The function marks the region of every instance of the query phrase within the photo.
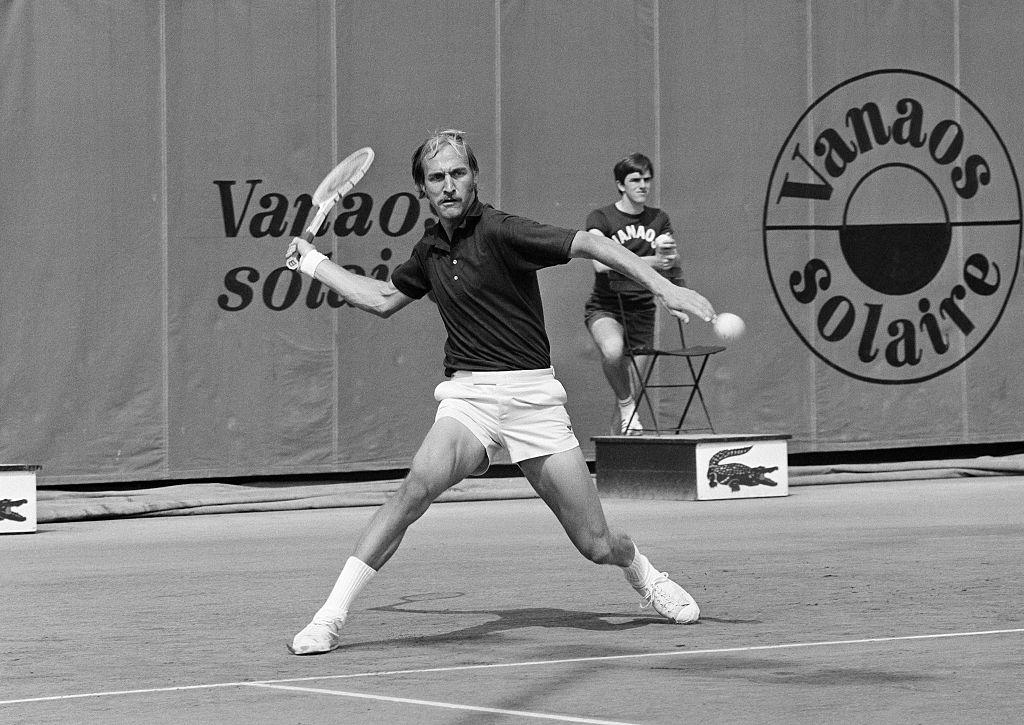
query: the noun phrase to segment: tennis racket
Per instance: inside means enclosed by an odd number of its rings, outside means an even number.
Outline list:
[[[288,269],[297,269],[299,265],[299,255],[295,244],[299,238],[311,243],[327,216],[340,199],[346,194],[362,179],[374,160],[374,150],[370,147],[364,147],[353,153],[338,164],[321,182],[312,196],[312,201],[318,208],[311,222],[300,236],[292,240],[286,253],[286,265]]]

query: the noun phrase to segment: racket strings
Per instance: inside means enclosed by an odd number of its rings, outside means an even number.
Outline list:
[[[317,188],[313,195],[313,204],[320,205],[336,196],[343,195],[360,181],[374,160],[374,153],[371,147],[365,147],[353,153],[337,165],[324,179]]]

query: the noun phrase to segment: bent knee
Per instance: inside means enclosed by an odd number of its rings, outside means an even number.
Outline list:
[[[623,329],[619,324],[610,318],[601,318],[590,324],[590,331],[596,347],[604,358],[608,359],[621,358],[625,352],[625,343]]]
[[[443,490],[443,485],[418,475],[411,471],[394,495],[399,499],[405,509],[426,509]]]
[[[579,547],[580,552],[589,560],[594,563],[599,565],[610,564],[614,562],[613,550],[613,546],[609,537],[599,537],[590,540]]]
[[[625,356],[625,347],[622,341],[600,344],[598,348],[604,360],[610,363],[617,364],[621,363]]]

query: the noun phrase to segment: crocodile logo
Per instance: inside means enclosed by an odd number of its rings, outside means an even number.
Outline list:
[[[14,500],[13,499],[0,499],[0,521],[7,520],[18,522],[22,522],[26,521],[26,517],[15,511],[13,509],[27,503],[27,499]]]
[[[764,485],[776,486],[777,482],[769,478],[766,474],[776,471],[778,467],[757,466],[753,467],[740,463],[719,463],[724,459],[742,455],[752,450],[752,445],[747,447],[721,450],[711,457],[708,467],[707,475],[709,486],[713,488],[719,485],[727,486],[734,492],[738,492],[743,485],[748,487]]]

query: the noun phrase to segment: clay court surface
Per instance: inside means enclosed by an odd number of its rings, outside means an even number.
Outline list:
[[[408,534],[402,548],[357,600],[345,633],[346,647],[326,655],[301,658],[290,655],[284,645],[321,604],[372,507],[41,524],[39,533],[1,538],[0,723],[902,723],[1017,723],[1024,712],[1024,533],[1024,477],[1008,477],[796,487],[787,498],[709,502],[606,500],[608,519],[630,531],[655,565],[670,571],[702,604],[703,620],[692,627],[668,625],[644,609],[617,570],[590,565],[576,553],[538,499],[437,503]]]

